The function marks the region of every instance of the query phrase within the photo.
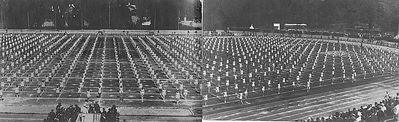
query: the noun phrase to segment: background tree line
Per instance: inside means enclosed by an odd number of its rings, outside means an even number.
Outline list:
[[[308,24],[308,28],[315,29],[323,29],[342,30],[346,28],[352,28],[357,25],[366,25],[370,28],[377,28],[383,31],[397,31],[399,20],[399,0],[204,0],[204,27],[206,30],[219,29],[224,29],[227,27],[248,27],[252,24],[259,28],[271,28],[272,23],[303,23]]]
[[[197,3],[200,0],[0,0],[0,15],[4,18],[0,18],[0,28],[15,28],[19,29],[26,28],[42,28],[43,22],[56,20],[54,23],[58,29],[102,29],[106,28],[115,29],[177,29],[178,21],[181,16],[186,16],[197,21],[201,18],[202,13],[198,12]],[[151,18],[151,26],[142,26],[140,21],[136,24],[132,23],[132,16],[137,16],[141,19],[144,17]],[[137,9],[133,14],[127,7],[128,3],[136,5]],[[66,13],[70,4],[74,5],[73,13]],[[65,26],[67,22],[68,27]]]

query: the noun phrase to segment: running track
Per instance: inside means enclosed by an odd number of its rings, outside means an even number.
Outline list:
[[[399,90],[399,76],[388,76],[390,77],[385,77],[374,79],[377,82],[373,82],[365,84],[332,91],[309,95],[305,95],[301,97],[284,100],[281,101],[257,103],[251,106],[251,104],[244,106],[241,108],[232,108],[229,110],[225,110],[216,114],[208,114],[204,111],[204,119],[209,120],[241,120],[264,121],[291,121],[301,119],[305,119],[309,117],[325,117],[339,111],[346,111],[350,108],[359,108],[366,105],[383,100],[386,90],[392,95],[396,95]]]

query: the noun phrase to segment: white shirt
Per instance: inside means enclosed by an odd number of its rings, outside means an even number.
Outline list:
[[[180,93],[178,91],[176,94],[176,99],[179,99],[180,97]]]
[[[39,86],[37,89],[37,92],[38,94],[41,93],[41,90]]]
[[[187,96],[188,95],[188,91],[186,90],[184,90],[183,94],[185,95],[183,96]]]
[[[385,106],[381,106],[381,110],[385,112],[386,108]]]
[[[166,90],[162,90],[162,95],[165,96],[166,96]]]

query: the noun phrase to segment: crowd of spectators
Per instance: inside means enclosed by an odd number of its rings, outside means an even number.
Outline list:
[[[58,105],[56,107],[56,111],[54,112],[53,108],[49,114],[48,112],[48,118],[47,116],[46,122],[74,122],[77,118],[79,114],[80,112],[81,114],[81,108],[77,105],[75,103],[74,107],[73,105],[71,105],[68,107],[65,106],[64,108],[61,104],[62,103],[58,103]]]
[[[108,112],[105,107],[101,109],[100,104],[99,106],[98,102],[92,103],[86,102],[83,106],[82,108],[75,104],[76,105],[71,105],[68,107],[63,107],[61,103],[59,103],[56,107],[56,111],[54,112],[53,108],[45,120],[45,122],[76,122],[76,120],[82,119],[80,115],[87,114],[99,114],[101,118],[100,117],[100,122],[118,122],[119,120],[119,114],[115,105],[108,109]]]
[[[362,106],[359,108],[348,109],[347,111],[343,112],[334,112],[336,113],[327,117],[320,117],[314,118],[310,117],[306,120],[299,120],[297,121],[304,122],[383,122],[387,120],[391,120],[396,121],[398,120],[399,108],[399,93],[397,93],[395,97],[390,96],[388,92],[387,93],[383,100],[379,102],[375,102],[374,104],[370,104],[366,106]]]

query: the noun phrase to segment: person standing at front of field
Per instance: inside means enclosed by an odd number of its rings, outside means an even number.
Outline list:
[[[41,87],[39,87],[35,90],[37,90],[37,97],[40,97],[40,95],[42,91],[41,92]]]
[[[225,92],[223,92],[224,99],[224,103],[227,103],[227,99],[228,95],[226,90]]]
[[[162,93],[161,96],[164,102],[165,102],[166,98],[166,91],[167,93],[166,89],[162,89]]]
[[[176,97],[176,104],[179,104],[180,98],[180,92],[178,90],[176,93],[175,99]]]
[[[143,87],[140,91],[141,99],[142,102],[144,102],[144,97],[145,91]]]
[[[102,88],[100,86],[98,89],[98,98],[101,98],[102,90]]]
[[[240,100],[241,104],[244,104],[243,97],[243,93],[239,93],[239,96],[238,96]]]
[[[19,97],[19,94],[20,90],[18,84],[14,90],[15,90],[15,96],[18,97]]]
[[[86,93],[87,101],[89,101],[91,96],[90,91],[91,90],[87,90]]]
[[[207,94],[204,95],[203,96],[204,101],[203,99],[204,104],[205,106],[208,99]]]

